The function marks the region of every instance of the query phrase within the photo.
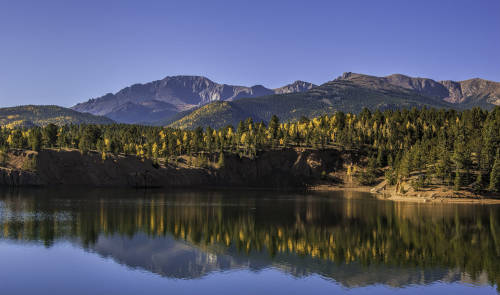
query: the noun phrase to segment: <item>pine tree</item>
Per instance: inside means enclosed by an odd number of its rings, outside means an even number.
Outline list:
[[[399,167],[399,175],[404,178],[405,178],[409,177],[410,173],[412,170],[411,162],[409,152],[405,152],[400,162]]]
[[[10,134],[7,139],[7,144],[8,142],[9,147],[14,148],[18,148],[20,149],[24,147],[25,145],[25,141],[22,134],[21,130],[17,129],[14,129]]]
[[[455,172],[454,185],[454,190],[459,190],[463,184],[463,180],[462,173],[458,171]]]
[[[481,171],[479,171],[477,175],[476,182],[475,180],[473,188],[475,192],[480,192],[483,188],[483,176]]]
[[[378,149],[377,158],[377,163],[378,167],[385,167],[387,163],[386,157],[383,149],[381,148],[383,147],[379,147]]]
[[[278,135],[279,122],[279,118],[275,115],[273,115],[269,123],[269,129],[271,133],[272,139],[276,139]]]
[[[43,139],[45,143],[48,147],[52,147],[56,145],[57,142],[58,128],[55,124],[48,124],[43,130]]]
[[[40,128],[34,128],[30,130],[28,139],[28,143],[30,147],[33,151],[38,151],[41,149],[42,143],[42,135],[39,129]]]
[[[364,185],[370,185],[374,183],[376,179],[377,176],[376,161],[375,157],[370,157],[368,161],[368,165],[365,171],[359,173],[358,178],[359,182]]]
[[[218,158],[217,166],[220,168],[224,167],[225,163],[225,159],[224,154],[222,151],[219,155],[219,160]]]
[[[497,151],[495,161],[493,165],[492,169],[490,173],[490,179],[489,190],[497,192],[500,192],[500,158],[499,153],[500,155],[500,149],[498,150]]]
[[[243,121],[239,121],[237,128],[237,133],[238,137],[242,137],[241,136],[246,130],[245,125]]]

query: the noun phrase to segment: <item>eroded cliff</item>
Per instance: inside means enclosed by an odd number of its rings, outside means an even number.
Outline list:
[[[241,157],[233,154],[225,156],[224,166],[209,165],[204,168],[190,166],[180,162],[175,164],[162,162],[156,163],[148,159],[142,159],[135,156],[107,155],[104,160],[101,154],[94,152],[83,154],[76,150],[61,150],[49,149],[38,152],[16,150],[6,153],[4,161],[0,165],[0,185],[9,186],[55,186],[59,185],[105,187],[198,187],[202,186],[235,187],[257,187],[276,188],[303,187],[316,182],[327,174],[331,174],[342,170],[344,157],[340,151],[336,150],[313,151],[309,150],[293,149],[259,152],[255,158]]]

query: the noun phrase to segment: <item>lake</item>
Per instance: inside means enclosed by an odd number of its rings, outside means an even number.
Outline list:
[[[368,193],[342,192],[314,193],[228,190],[218,191],[196,191],[176,190],[170,191],[62,189],[0,189],[0,294],[357,294],[497,294],[500,277],[500,206],[475,204],[406,203],[378,200]]]

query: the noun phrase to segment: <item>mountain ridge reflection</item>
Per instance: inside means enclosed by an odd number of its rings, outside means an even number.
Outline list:
[[[428,284],[439,281],[497,285],[500,280],[500,247],[499,206],[448,204],[422,204],[398,203],[376,200],[365,194],[306,194],[294,193],[226,191],[220,192],[140,192],[100,190],[83,193],[25,189],[0,191],[0,238],[30,243],[40,241],[49,247],[60,240],[69,239],[78,246],[133,268],[143,269],[170,278],[191,279],[200,278],[212,272],[245,269],[256,271],[275,268],[297,277],[316,274],[349,287],[383,284],[395,287]]]

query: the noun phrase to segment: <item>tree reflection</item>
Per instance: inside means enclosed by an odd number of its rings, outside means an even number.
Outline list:
[[[134,194],[112,195],[108,192],[94,192],[91,196],[61,197],[62,193],[48,194],[36,191],[2,192],[0,200],[0,238],[27,241],[39,241],[50,247],[58,239],[77,239],[85,249],[94,246],[100,237],[122,236],[131,238],[139,234],[153,238],[166,236],[185,241],[202,249],[217,247],[224,249],[237,249],[240,255],[251,255],[255,253],[268,253],[271,260],[277,255],[290,255],[330,262],[341,265],[356,263],[367,267],[374,265],[427,268],[457,268],[475,277],[486,271],[490,284],[500,283],[500,250],[499,207],[494,206],[439,204],[418,204],[398,203],[356,198],[333,198],[325,195],[311,196],[286,196],[283,192],[279,198],[263,193],[240,197],[228,192],[196,192],[150,193],[138,197]]]

